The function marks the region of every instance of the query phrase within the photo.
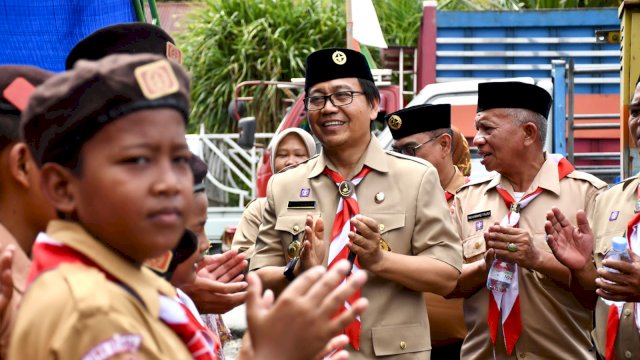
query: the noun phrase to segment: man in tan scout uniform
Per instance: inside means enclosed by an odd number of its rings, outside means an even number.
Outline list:
[[[433,190],[440,185],[435,168],[422,160],[384,151],[370,132],[370,123],[377,117],[379,96],[366,61],[360,53],[346,49],[324,49],[311,54],[307,59],[305,91],[307,95],[305,102],[312,130],[323,146],[321,154],[271,178],[268,189],[268,200],[250,268],[257,271],[267,287],[279,291],[293,278],[315,264],[325,263],[330,266],[343,257],[355,260],[352,272],[366,271],[371,277],[360,294],[370,300],[370,310],[344,330],[350,338],[350,359],[370,359],[380,355],[395,359],[424,359],[430,356],[429,328],[422,296],[424,290],[444,295],[452,290],[462,262],[460,244],[453,230],[449,213],[443,196],[433,196]]]
[[[454,139],[450,121],[451,107],[448,103],[440,105],[419,105],[403,109],[387,116],[387,122],[394,140],[393,150],[406,155],[419,157],[431,163],[438,171],[441,186],[444,190],[448,206],[452,206],[455,192],[468,181],[459,169],[453,163],[452,155],[455,147],[463,146],[459,137]],[[430,326],[432,348],[431,359],[451,359],[460,357],[460,349],[467,332],[463,319],[462,299],[445,299],[441,296],[431,293],[425,293],[425,298]]]
[[[486,179],[463,186],[456,195],[454,221],[463,244],[465,262],[462,275],[455,290],[449,297],[463,296],[465,322],[469,331],[462,346],[461,357],[465,359],[594,359],[589,334],[592,316],[591,311],[583,307],[569,289],[571,281],[570,271],[556,260],[545,242],[544,224],[546,211],[554,204],[572,216],[580,209],[591,211],[597,195],[606,187],[605,183],[588,174],[575,171],[567,160],[559,156],[544,153],[543,148],[551,99],[546,91],[536,86],[517,82],[479,83],[478,109],[475,124],[478,131],[474,140],[487,170],[495,171]],[[495,256],[517,264],[511,287],[504,294],[486,289],[488,271]]]
[[[640,217],[640,182],[637,175],[627,179],[611,188],[598,197],[594,211],[587,215],[580,211],[575,218],[577,222],[577,229],[570,223],[574,218],[556,208],[547,214],[548,221],[546,227],[549,237],[549,244],[557,258],[572,270],[572,275],[584,290],[591,291],[590,296],[595,306],[595,327],[592,335],[599,354],[606,359],[635,359],[640,357],[640,312],[637,305],[640,301],[640,247],[637,228]],[[632,264],[609,260],[603,264],[603,259],[611,247],[611,239],[616,236],[626,236],[631,246]],[[629,131],[636,145],[640,149],[640,83],[638,83],[629,107]],[[602,269],[603,265],[622,272],[615,274]]]

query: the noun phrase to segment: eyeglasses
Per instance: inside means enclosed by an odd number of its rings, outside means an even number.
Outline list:
[[[416,150],[423,146],[424,145],[429,143],[435,140],[443,134],[441,134],[435,136],[428,140],[420,144],[416,145],[405,145],[401,147],[397,147],[394,145],[392,146],[392,150],[399,153],[410,156],[415,156],[416,152]]]
[[[332,94],[321,96],[315,96],[305,97],[304,100],[305,109],[308,111],[318,111],[324,108],[326,104],[328,98],[334,106],[338,107],[348,105],[353,102],[353,98],[355,94],[366,94],[362,91],[340,91]]]

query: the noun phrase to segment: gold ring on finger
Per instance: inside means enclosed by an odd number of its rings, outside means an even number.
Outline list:
[[[514,243],[508,243],[506,249],[510,252],[517,252],[518,248],[516,244]]]

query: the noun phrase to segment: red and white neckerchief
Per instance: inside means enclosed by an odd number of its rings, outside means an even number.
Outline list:
[[[609,309],[607,319],[605,357],[606,360],[615,360],[615,344],[619,326],[619,322],[625,302],[618,302],[602,299],[605,304],[609,305]],[[640,222],[640,212],[636,212],[635,214],[628,223],[627,228],[626,235],[628,242],[628,248],[638,255],[640,255],[640,240],[638,234],[638,225]],[[640,303],[634,303],[634,314],[636,328],[640,333]],[[636,189],[636,197],[638,202],[640,202],[640,184]]]
[[[499,324],[503,325],[502,326],[506,350],[510,356],[522,331],[522,326],[520,308],[518,276],[518,267],[516,264],[511,285],[504,293],[495,291],[491,291],[489,296],[488,317],[487,321],[489,326],[491,340],[494,347],[496,346],[497,333]],[[544,191],[539,187],[533,192],[525,195],[520,201],[516,201],[509,192],[499,186],[495,188],[504,201],[509,210],[506,216],[502,220],[500,225],[507,227],[517,227],[520,219],[520,212],[528,205],[539,195]],[[575,170],[570,162],[560,155],[554,154],[548,154],[547,157],[551,159],[557,164],[559,181]]]
[[[349,250],[346,245],[349,241],[348,235],[350,231],[355,231],[355,229],[351,224],[350,220],[360,213],[355,188],[364,178],[370,171],[371,169],[365,166],[351,181],[347,181],[338,173],[326,167],[323,173],[329,176],[332,181],[338,186],[340,196],[334,221],[331,234],[331,240],[329,248],[328,267],[330,268],[340,260],[348,258]],[[355,350],[359,350],[360,344],[360,337],[361,323],[359,315],[354,321],[344,329],[344,333],[349,337],[349,342]],[[340,312],[344,311],[349,308],[353,302],[360,298],[360,290],[357,290],[345,303]],[[354,262],[351,274],[356,273],[360,269],[357,257]],[[347,278],[345,277],[343,284]]]
[[[180,338],[196,360],[219,360],[222,349],[220,342],[212,333],[197,320],[185,305],[179,302],[177,298],[173,299],[159,294],[160,312],[159,318]],[[103,272],[109,281],[120,284],[121,282],[86,256],[72,248],[40,232],[32,249],[33,259],[27,282],[29,286],[35,278],[42,273],[54,269],[64,263],[81,264],[98,269]],[[126,291],[132,291],[128,287]]]

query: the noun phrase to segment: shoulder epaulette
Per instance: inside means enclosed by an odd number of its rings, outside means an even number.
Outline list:
[[[394,151],[389,150],[385,150],[385,152],[389,155],[399,158],[412,161],[420,164],[428,166],[429,164],[428,162],[423,159],[418,157],[405,155]]]
[[[305,160],[293,165],[288,166],[280,170],[280,171],[276,173],[279,174],[297,167],[306,163],[313,159],[314,159],[320,155],[318,154],[315,155]]]
[[[488,182],[492,180],[498,174],[495,172],[491,172],[484,176],[472,180],[460,187],[456,192],[457,193],[464,189],[466,189],[470,187]]]
[[[567,175],[567,177],[577,179],[588,181],[590,183],[595,187],[599,189],[603,188],[608,186],[606,182],[605,182],[593,175],[582,171],[573,171]]]
[[[248,209],[252,203],[254,203],[257,199],[258,201],[258,198],[254,198],[245,205],[245,209]]]
[[[623,184],[623,189],[625,188],[631,183],[638,178],[638,174],[635,175],[622,180],[614,185],[615,186],[621,184]]]

